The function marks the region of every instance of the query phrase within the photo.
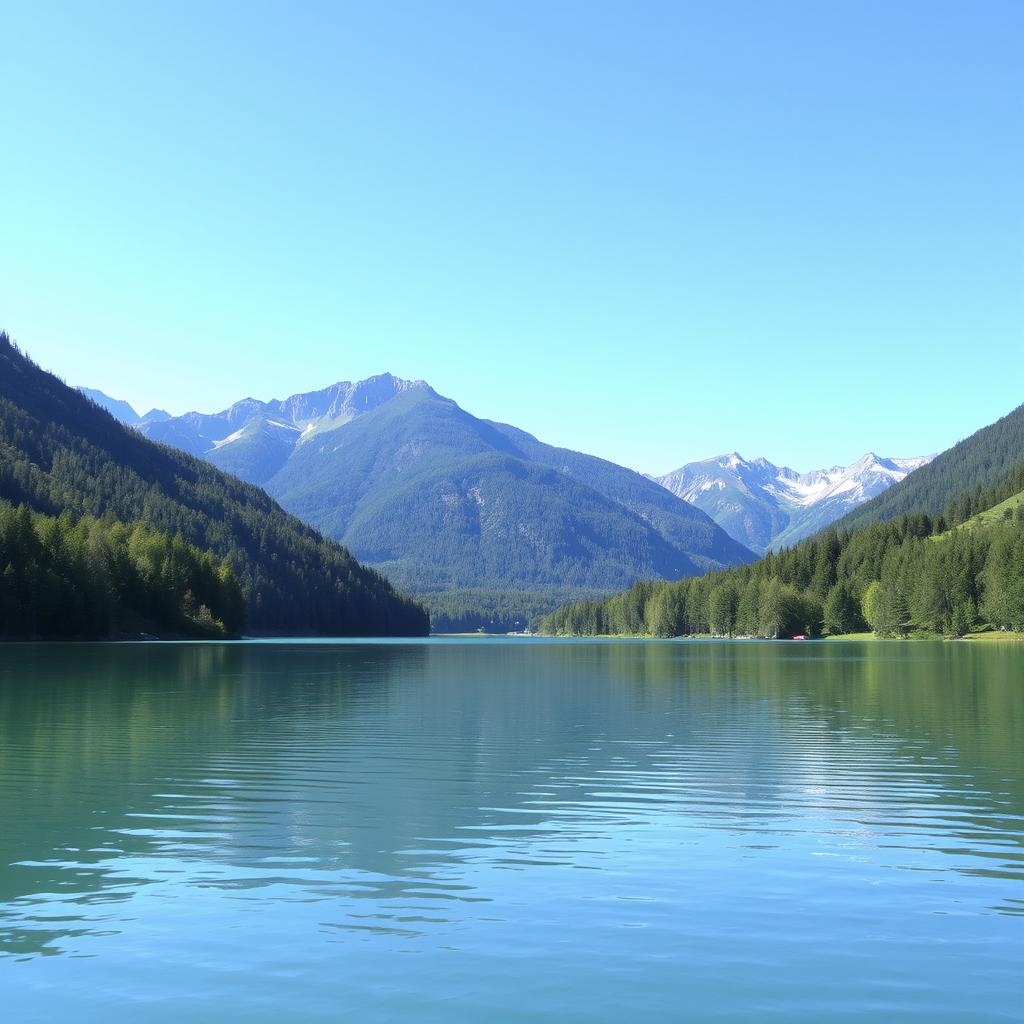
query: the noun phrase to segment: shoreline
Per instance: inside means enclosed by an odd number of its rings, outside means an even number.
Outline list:
[[[531,634],[535,637],[547,639],[636,640],[667,641],[679,640],[778,643],[859,642],[971,642],[1024,642],[1024,631],[990,631],[971,633],[961,637],[949,637],[936,634],[895,637],[880,637],[872,633],[845,634],[802,640],[784,637],[780,638],[745,636],[726,636],[702,634],[668,637],[660,637],[647,634],[583,634],[577,635]],[[470,635],[498,636],[507,634],[472,634]],[[451,637],[460,634],[443,634]]]

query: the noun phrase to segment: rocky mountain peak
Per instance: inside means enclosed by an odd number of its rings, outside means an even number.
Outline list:
[[[733,537],[754,550],[762,552],[780,544],[792,544],[827,525],[861,503],[877,495],[929,460],[928,456],[909,459],[885,459],[870,451],[848,466],[839,465],[800,473],[788,467],[775,465],[762,456],[748,463],[736,451],[689,464],[654,480],[706,512]]]

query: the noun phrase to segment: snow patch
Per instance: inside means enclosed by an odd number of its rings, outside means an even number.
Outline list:
[[[221,440],[214,440],[212,448],[215,450],[240,439],[244,434],[244,426]]]

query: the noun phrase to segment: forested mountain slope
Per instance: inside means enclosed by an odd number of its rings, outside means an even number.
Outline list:
[[[267,486],[286,508],[342,542],[404,586],[417,591],[457,588],[523,589],[581,587],[612,589],[649,576],[672,579],[750,560],[753,556],[702,513],[636,473],[597,459],[544,445],[524,432],[478,419],[428,388],[409,389],[343,426],[300,446]]]
[[[585,601],[558,609],[542,622],[542,631],[562,635],[637,634],[671,636],[702,634],[781,637],[843,634],[871,629],[883,638],[918,633],[958,637],[978,628],[1024,630],[1024,505],[1018,504],[996,519],[975,522],[973,528],[940,531],[941,521],[918,513],[865,527],[852,534],[830,529],[804,543],[747,566],[677,583],[647,582],[602,601]]]
[[[851,530],[909,513],[924,513],[934,517],[943,513],[956,501],[969,502],[973,493],[997,485],[1024,461],[1024,404],[992,424],[983,428],[939,455],[882,494],[837,521],[836,527]]]
[[[105,638],[149,634],[217,638],[238,636],[245,623],[245,599],[227,562],[176,538],[166,536],[139,522],[129,525],[89,516],[76,517],[67,510],[58,517],[45,516],[0,500],[0,638]]]
[[[177,537],[228,562],[246,597],[249,629],[273,632],[346,635],[421,634],[428,628],[424,609],[398,594],[379,574],[360,565],[350,553],[285,512],[264,491],[221,472],[204,461],[150,441],[122,425],[86,397],[33,364],[11,342],[7,334],[0,334],[0,498],[51,516],[68,513],[114,519],[128,525],[140,521],[169,538]]]
[[[246,398],[217,414],[192,413],[139,427],[144,434],[179,446],[247,480],[260,483],[290,511],[343,544],[405,588],[425,595],[464,590],[487,595],[488,606],[501,606],[513,621],[548,598],[553,602],[568,591],[611,592],[643,577],[677,578],[751,560],[754,554],[731,538],[706,515],[639,474],[594,457],[546,445],[517,428],[477,418],[424,383],[386,374],[269,402]],[[519,611],[498,594],[511,591],[520,594]]]
[[[683,514],[677,495],[667,495],[647,477],[598,457],[546,444],[527,432],[507,424],[486,421],[512,441],[520,454],[531,462],[570,476],[624,507],[648,523],[666,540],[689,553],[699,567],[708,568],[738,564],[750,560],[750,550],[719,527],[710,516],[683,499]]]

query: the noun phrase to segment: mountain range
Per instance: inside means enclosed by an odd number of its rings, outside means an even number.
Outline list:
[[[930,461],[932,456],[908,458],[883,458],[869,452],[848,466],[835,466],[802,474],[788,467],[773,464],[763,457],[748,461],[734,451],[713,458],[691,463],[656,479],[662,486],[708,513],[730,535],[758,554],[792,545],[812,535],[884,491]]]
[[[673,579],[752,561],[755,555],[718,526],[710,516],[640,474],[595,457],[547,445],[517,427],[477,418],[426,384],[385,374],[357,382],[339,382],[328,388],[267,402],[246,398],[217,414],[190,413],[167,419],[143,419],[135,428],[148,438],[185,450],[242,479],[261,485],[289,511],[341,543],[407,591],[421,594],[467,588],[536,591],[552,588],[607,592],[643,578]]]

